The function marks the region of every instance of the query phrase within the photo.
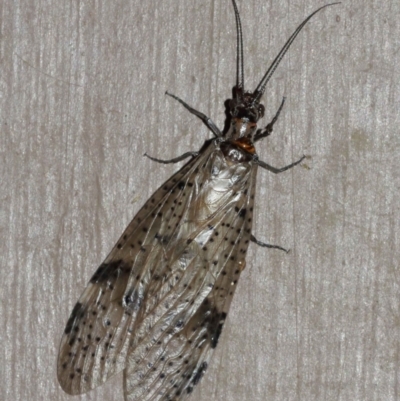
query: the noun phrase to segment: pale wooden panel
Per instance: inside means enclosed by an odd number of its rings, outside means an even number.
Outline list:
[[[6,401],[123,400],[121,375],[89,394],[73,398],[63,393],[57,382],[55,368],[58,346],[67,317],[89,278],[142,203],[178,167],[157,165],[141,157],[145,151],[159,157],[170,157],[198,148],[209,135],[203,125],[163,93],[168,89],[223,124],[223,101],[229,96],[234,80],[235,25],[230,0],[62,1],[0,1],[0,83],[1,227],[0,399]],[[399,132],[400,68],[400,1],[352,0],[322,11],[305,29],[267,87],[265,101],[268,119],[274,114],[284,94],[288,100],[273,136],[258,146],[259,155],[268,162],[281,167],[304,154],[312,156],[305,165],[278,176],[260,173],[255,234],[261,239],[292,248],[290,255],[251,246],[247,268],[243,274],[220,344],[205,379],[192,396],[192,401],[209,400],[397,401],[399,397],[400,314],[399,243],[400,136]],[[298,0],[283,1],[243,0],[239,1],[245,37],[246,83],[252,89],[287,37],[304,17],[325,2]]]

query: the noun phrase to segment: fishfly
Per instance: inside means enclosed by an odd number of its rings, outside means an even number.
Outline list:
[[[190,157],[190,161],[161,186],[145,204],[130,223],[106,259],[95,272],[68,319],[61,342],[57,368],[59,381],[65,392],[75,395],[84,393],[100,385],[121,370],[124,374],[124,392],[126,401],[179,401],[187,398],[203,376],[221,333],[240,274],[244,270],[246,253],[250,240],[263,247],[285,249],[258,241],[251,233],[257,169],[261,167],[274,173],[281,173],[299,164],[305,157],[282,168],[276,168],[260,160],[253,144],[270,135],[284,104],[284,98],[273,120],[263,129],[256,128],[258,120],[264,116],[264,107],[260,102],[268,82],[283,57],[300,31],[315,14],[331,4],[320,7],[302,22],[286,42],[253,92],[245,91],[244,86],[242,27],[236,2],[232,0],[237,30],[237,72],[233,95],[227,106],[228,123],[226,130],[220,131],[212,120],[177,97],[169,94],[203,122],[216,137],[207,141],[199,152],[189,152],[171,160],[150,159],[162,163],[175,163]]]

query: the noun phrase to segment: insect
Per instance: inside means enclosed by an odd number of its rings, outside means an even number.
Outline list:
[[[157,190],[136,215],[110,253],[94,274],[68,319],[61,342],[57,367],[59,383],[66,392],[73,395],[85,393],[105,382],[111,376],[123,370],[125,401],[178,401],[186,399],[203,376],[221,333],[239,277],[245,266],[246,252],[251,241],[264,247],[284,249],[278,246],[261,243],[251,233],[257,169],[261,167],[274,173],[281,173],[299,164],[304,157],[282,168],[276,168],[260,160],[253,144],[270,135],[284,104],[284,99],[271,122],[262,129],[257,128],[257,121],[264,116],[264,107],[260,102],[268,81],[296,37],[308,21],[328,4],[316,10],[303,21],[289,38],[253,92],[245,91],[244,82],[242,27],[236,2],[232,0],[237,30],[237,70],[233,96],[227,107],[228,122],[226,130],[220,131],[212,120],[177,97],[169,94],[193,114],[201,119],[216,137],[207,141],[200,152],[190,152],[171,160],[151,159],[161,163],[175,163],[190,157],[190,161]]]

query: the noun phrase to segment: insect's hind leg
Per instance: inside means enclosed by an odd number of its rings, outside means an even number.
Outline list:
[[[280,114],[284,105],[286,99],[284,96],[283,99],[278,110],[273,118],[270,123],[266,125],[267,126],[263,129],[259,129],[255,135],[254,138],[254,142],[256,142],[268,136],[272,133],[273,129],[273,127],[279,117]]]
[[[289,250],[277,245],[273,245],[262,242],[256,239],[254,235],[251,235],[250,240],[260,246],[263,247],[269,248],[282,250],[283,251],[287,253],[289,253],[290,250]]]

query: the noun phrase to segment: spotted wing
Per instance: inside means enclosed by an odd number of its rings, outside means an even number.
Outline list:
[[[188,243],[181,254],[185,269],[170,281],[167,295],[158,302],[151,311],[143,312],[148,318],[138,320],[137,331],[141,333],[137,343],[128,353],[127,367],[124,372],[125,401],[181,401],[188,397],[205,372],[222,330],[240,274],[245,266],[245,257],[250,238],[256,173],[256,167],[246,171],[224,167],[225,171],[219,168],[218,160],[214,159],[212,163],[220,183],[212,187],[220,192],[217,197],[214,190],[206,191],[192,205],[201,216],[205,199],[213,199],[219,207],[203,221],[196,219],[198,230],[190,230],[184,240]],[[237,184],[228,189],[222,181],[237,179]],[[212,173],[206,183],[212,182]]]
[[[236,263],[228,262],[226,266],[229,270],[229,274],[219,275],[212,290],[199,306],[195,306],[196,312],[185,322],[185,314],[177,313],[172,325],[162,327],[161,320],[143,340],[142,344],[129,355],[126,368],[124,372],[124,388],[126,401],[179,401],[186,399],[193,391],[207,369],[213,352],[217,345],[230,305],[235,289],[238,278],[246,263],[242,260]]]
[[[164,358],[172,359],[182,345],[176,347],[189,324],[194,328],[197,320],[200,329],[204,303],[210,294],[217,294],[217,281],[232,275],[227,270],[243,262],[250,236],[251,213],[246,206],[250,198],[248,191],[254,175],[255,167],[235,166],[227,167],[223,155],[214,142],[201,155],[191,161],[158,190],[148,201],[127,228],[110,254],[93,276],[70,316],[61,343],[58,365],[58,378],[63,389],[70,394],[83,393],[99,385],[112,375],[127,367],[127,388],[132,388],[139,379],[138,388],[146,387],[150,373],[157,371],[155,364],[150,366],[149,358],[165,352]],[[127,400],[137,400],[136,395],[127,390]],[[205,352],[202,358],[194,356],[193,362],[205,359]],[[231,290],[232,279],[223,291]],[[221,298],[230,302],[229,293]],[[215,303],[214,299],[209,299],[210,305]]]
[[[131,222],[107,258],[94,274],[73,310],[67,323],[61,342],[57,367],[59,383],[68,394],[82,394],[96,387],[105,381],[112,375],[124,369],[128,347],[133,336],[133,327],[149,284],[152,279],[157,280],[155,270],[162,252],[164,240],[173,234],[178,220],[176,213],[182,215],[189,202],[182,200],[186,195],[185,183],[190,181],[199,169],[199,165],[208,154],[207,153],[191,161],[162,186],[156,192],[146,203]]]

